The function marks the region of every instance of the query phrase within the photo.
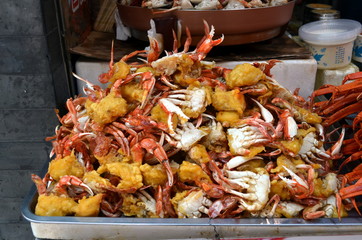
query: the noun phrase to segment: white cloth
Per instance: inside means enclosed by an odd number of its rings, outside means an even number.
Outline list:
[[[131,38],[131,33],[129,28],[124,25],[121,19],[118,11],[115,11],[116,29],[116,39],[119,40],[127,40],[130,36]]]

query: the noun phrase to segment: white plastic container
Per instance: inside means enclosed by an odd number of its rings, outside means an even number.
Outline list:
[[[335,69],[319,69],[317,72],[316,76],[315,89],[319,89],[322,85],[328,84],[335,85],[341,85],[343,80],[346,75],[358,72],[360,70],[359,69],[355,64],[351,63],[346,66],[341,68]]]
[[[353,58],[352,56],[353,60],[354,60],[358,62],[362,63],[362,33],[360,33],[357,37],[354,43],[353,52]],[[361,70],[362,72],[362,69]]]
[[[309,49],[312,53],[318,64],[318,69],[331,69],[343,67],[347,65],[351,62],[353,45],[353,42],[361,31],[361,24],[357,21],[345,19],[336,19],[332,20],[324,20],[312,22],[304,25],[299,29],[299,35],[302,40],[306,42]]]

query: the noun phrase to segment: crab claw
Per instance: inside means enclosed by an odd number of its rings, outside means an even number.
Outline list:
[[[223,42],[224,38],[224,35],[222,35],[219,39],[213,40],[212,39],[214,35],[215,31],[214,26],[211,26],[211,30],[209,32],[209,26],[208,24],[204,19],[205,36],[200,42],[200,43],[194,52],[194,53],[192,56],[193,59],[197,61],[199,61],[203,60],[213,47],[218,45]]]
[[[274,118],[270,111],[268,110],[261,104],[256,100],[252,98],[251,98],[258,106],[260,108],[261,114],[264,119],[266,123],[272,123],[274,122]]]
[[[298,127],[296,122],[292,116],[291,112],[287,109],[286,108],[280,116],[284,126],[284,137],[287,139],[293,139],[297,134]]]
[[[345,128],[342,128],[342,130],[339,138],[337,142],[329,149],[325,152],[328,154],[333,158],[339,158],[341,155],[340,150],[341,152],[341,149],[345,134]]]
[[[70,175],[64,175],[58,182],[55,187],[55,189],[61,190],[63,186],[69,186],[74,185],[72,186],[77,186],[81,187],[92,196],[94,195],[93,191],[92,190],[89,186],[82,182],[82,180],[77,177]]]
[[[189,119],[189,117],[184,114],[180,108],[170,101],[164,98],[159,100],[159,103],[161,107],[168,115],[168,127],[171,133],[174,133],[173,128],[172,120],[172,116],[174,113],[177,114],[178,118],[179,116],[181,120],[181,122],[186,123]]]
[[[237,156],[232,158],[226,163],[227,169],[231,169],[241,165],[250,160],[259,159],[263,159],[259,157],[247,157],[241,156]]]

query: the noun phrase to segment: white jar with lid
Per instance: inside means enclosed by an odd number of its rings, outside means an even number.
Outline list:
[[[354,43],[353,52],[353,57],[351,58],[357,62],[362,63],[362,31],[357,37]],[[362,69],[361,70],[362,72]]]
[[[353,42],[361,31],[361,24],[357,21],[345,19],[335,19],[331,20],[323,20],[309,23],[302,26],[299,30],[299,37],[306,42],[309,49],[318,63],[318,69],[330,69],[343,67],[347,65],[351,62],[352,54]]]

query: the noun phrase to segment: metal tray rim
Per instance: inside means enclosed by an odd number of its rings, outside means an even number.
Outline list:
[[[298,226],[320,227],[323,226],[327,227],[330,226],[356,226],[362,233],[362,218],[354,217],[347,217],[340,220],[337,218],[321,218],[309,221],[299,218],[253,218],[231,219],[187,218],[179,219],[181,218],[145,218],[123,217],[116,218],[100,217],[75,217],[71,216],[61,217],[47,217],[35,215],[31,210],[31,205],[37,195],[36,189],[33,185],[30,192],[24,200],[22,207],[22,214],[25,219],[33,223],[68,224],[81,224],[90,225],[94,224],[101,225],[147,225],[170,226],[211,226],[209,225],[218,226],[255,226],[272,227],[291,226],[289,227]]]

